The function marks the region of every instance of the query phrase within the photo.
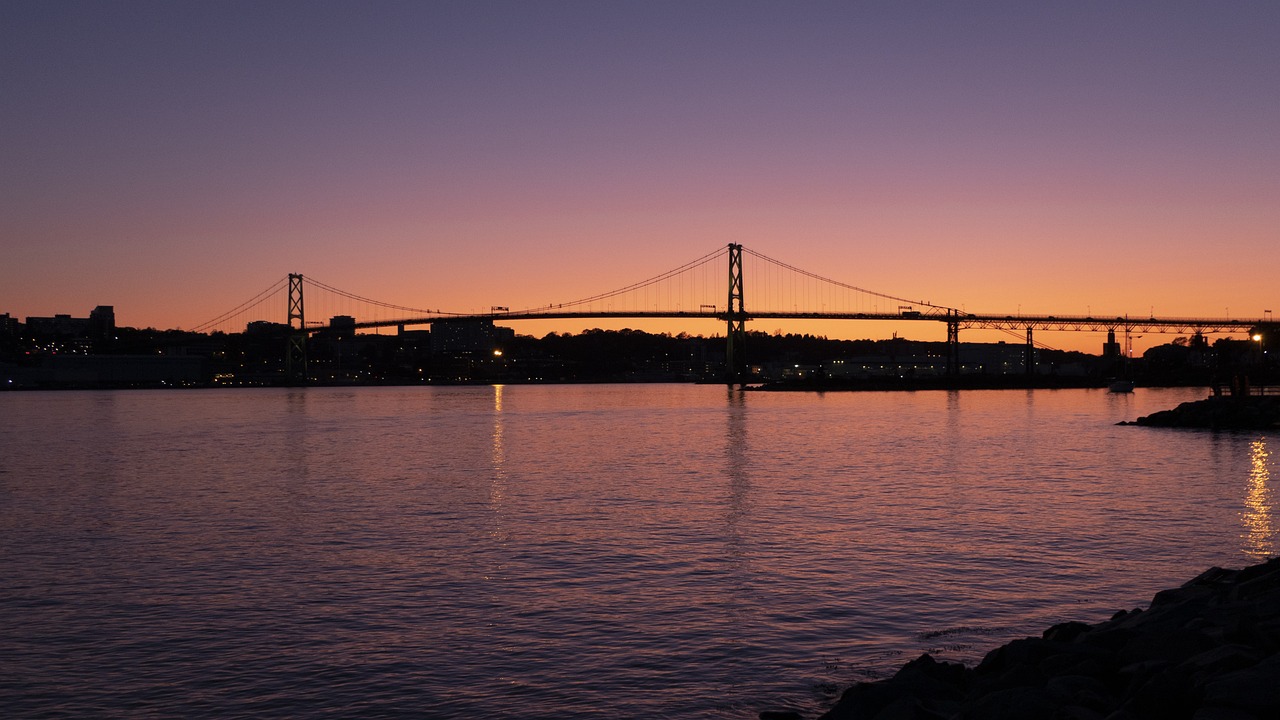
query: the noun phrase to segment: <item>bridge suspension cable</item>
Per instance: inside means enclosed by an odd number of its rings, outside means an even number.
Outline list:
[[[847,290],[897,303],[909,305],[913,308],[922,307],[937,312],[932,314],[944,315],[950,312],[959,312],[958,310],[945,306],[937,305],[924,301],[914,300],[863,288],[822,276],[775,259],[744,247],[743,252],[754,258],[773,265],[781,269],[824,283]]]
[[[237,317],[242,316],[256,309],[261,305],[272,300],[274,295],[282,293],[286,290],[288,282],[287,276],[277,280],[269,287],[238,306],[210,320],[190,328],[190,332],[202,333],[210,331],[218,326],[226,323]]]
[[[735,244],[729,248],[740,248],[736,274],[730,269],[730,283],[737,279],[738,289],[729,288],[729,302],[739,297],[742,307],[736,311],[726,307],[724,260],[735,257],[723,247],[670,270],[620,288],[563,303],[548,304],[514,312],[505,307],[493,307],[489,313],[430,310],[376,300],[306,277],[307,284],[322,292],[308,295],[309,318],[345,317],[363,329],[427,324],[445,318],[489,318],[534,319],[540,317],[724,318],[726,313],[737,312],[745,320],[771,318],[806,320],[846,319],[947,321],[949,341],[955,341],[961,328],[1005,331],[1016,337],[1034,330],[1112,332],[1121,329],[1127,332],[1232,333],[1246,331],[1265,320],[1195,319],[1105,317],[981,315],[852,285],[803,269]],[[286,305],[287,276],[230,310],[191,328],[192,332],[241,331],[254,322],[281,323],[294,314]],[[308,330],[324,329],[327,321],[306,322]],[[1052,347],[1035,340],[1038,347]]]
[[[530,308],[525,311],[531,313],[588,305],[653,286],[682,274],[687,273],[721,258],[727,252],[723,249],[719,249],[711,253],[671,270],[645,280],[634,283],[625,287],[573,301]]]
[[[447,313],[443,311],[408,307],[371,299],[342,290],[317,280],[313,277],[306,276],[307,283],[347,299],[368,304],[385,309],[429,315],[435,314],[442,315],[460,315],[464,313]]]
[[[1023,340],[1023,335],[1017,331],[1007,328],[1001,327],[996,330],[1017,339]],[[1059,350],[1059,348],[1052,346],[1037,339],[1033,339],[1033,345],[1039,349],[1050,350]]]

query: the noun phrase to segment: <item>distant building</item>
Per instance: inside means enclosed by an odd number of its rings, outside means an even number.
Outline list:
[[[30,336],[43,339],[88,338],[99,340],[111,339],[115,331],[115,320],[113,306],[98,306],[85,318],[75,318],[68,314],[57,314],[51,317],[27,317],[25,330]]]
[[[925,354],[901,356],[877,355],[857,356],[824,362],[823,368],[828,378],[847,379],[889,377],[928,377],[945,375],[947,367],[945,357],[934,356]]]
[[[0,375],[8,388],[179,387],[201,385],[208,381],[207,364],[204,358],[155,355],[81,355],[60,354],[44,357],[39,364],[27,367],[7,366],[0,367]]]
[[[0,337],[15,336],[19,334],[20,324],[16,318],[11,317],[9,313],[0,314]]]
[[[949,370],[946,356],[919,346],[914,346],[880,354],[853,356],[824,362],[823,369],[829,378],[854,379],[883,378],[888,377],[909,378],[944,377]],[[963,343],[959,344],[960,374],[1013,375],[1026,373],[1026,349],[1023,344],[991,343]],[[1037,368],[1038,373],[1047,369]]]
[[[115,335],[115,326],[114,306],[97,306],[90,314],[88,320],[88,334],[91,338],[99,340],[107,340]]]
[[[88,335],[89,322],[88,318],[74,318],[68,314],[57,314],[51,317],[26,317],[26,330],[29,335],[39,338],[65,338],[84,337]]]
[[[1115,330],[1108,330],[1107,339],[1103,346],[1102,355],[1104,358],[1115,359],[1121,357],[1121,348],[1119,344],[1116,340]]]
[[[433,323],[430,337],[432,352],[437,355],[489,355],[514,339],[514,329],[495,326],[491,320],[438,320]]]
[[[1026,345],[1000,342],[994,344],[980,343],[960,343],[961,364],[971,372],[988,375],[1002,375],[1021,374],[1027,371]]]
[[[353,338],[356,333],[356,321],[353,316],[341,315],[331,317],[329,324],[329,334],[335,337],[344,338]]]
[[[265,321],[253,321],[246,324],[245,334],[257,336],[276,335],[286,335],[293,330],[289,325]]]

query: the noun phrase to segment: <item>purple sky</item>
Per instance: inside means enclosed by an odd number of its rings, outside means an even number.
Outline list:
[[[850,284],[976,311],[1259,317],[1277,302],[1275,275],[1280,266],[1280,2],[869,3],[745,2],[74,2],[10,0],[0,5],[0,310],[22,318],[114,304],[121,325],[188,328],[230,309],[289,272],[301,272],[352,292],[405,305],[463,311],[574,300],[658,274],[733,242]],[[873,333],[855,324],[822,331],[849,338]]]

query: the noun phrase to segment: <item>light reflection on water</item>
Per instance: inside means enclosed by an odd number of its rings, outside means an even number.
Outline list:
[[[814,713],[848,682],[880,675],[925,650],[973,662],[989,647],[1066,619],[1099,621],[1213,565],[1238,566],[1277,553],[1273,435],[1171,431],[1113,425],[1203,395],[1200,391],[1140,391],[1130,396],[1084,391],[768,394],[684,385],[345,389],[183,392],[28,393],[0,395],[0,615],[0,705],[13,715],[126,716],[598,717],[603,716],[753,717],[760,709],[790,705]]]
[[[504,434],[503,401],[504,385],[496,385],[492,387],[493,397],[493,421],[491,457],[492,461],[492,477],[490,484],[489,504],[493,512],[493,526],[490,532],[491,539],[500,546],[505,546],[508,540],[503,521],[503,506],[506,499],[506,484]],[[485,576],[485,580],[492,580],[502,572],[502,566],[495,567],[495,576]]]
[[[1245,509],[1241,514],[1244,529],[1245,551],[1252,559],[1263,560],[1276,554],[1276,533],[1273,522],[1273,505],[1269,461],[1271,454],[1267,449],[1267,439],[1263,437],[1253,441],[1250,445],[1250,457],[1251,465],[1245,500]]]

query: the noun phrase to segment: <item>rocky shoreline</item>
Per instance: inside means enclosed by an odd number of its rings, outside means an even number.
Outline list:
[[[1160,427],[1220,429],[1280,429],[1280,395],[1256,396],[1217,396],[1198,401],[1185,402],[1170,410],[1160,411],[1131,422],[1122,422],[1118,424]]]
[[[1093,625],[1070,621],[1047,629],[1040,638],[1020,638],[992,651],[975,667],[935,661],[928,653],[904,665],[891,679],[857,684],[846,691],[835,706],[817,720],[989,719],[994,720],[1211,720],[1280,718],[1280,558],[1239,570],[1212,568],[1178,588],[1157,593],[1147,610],[1121,611],[1108,621]],[[796,720],[802,716],[792,712],[762,712],[762,720]]]

